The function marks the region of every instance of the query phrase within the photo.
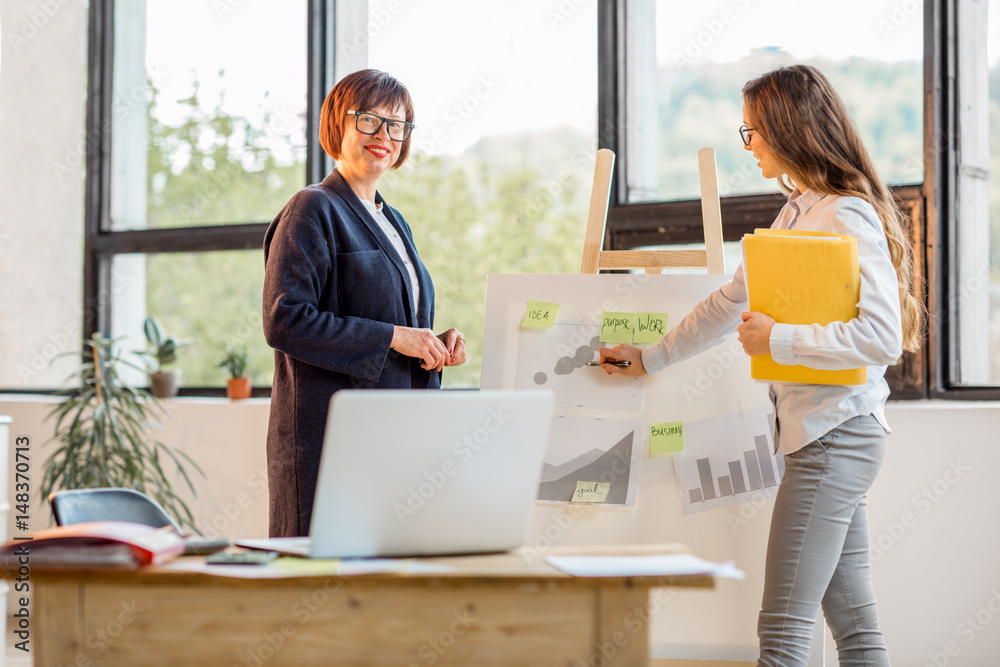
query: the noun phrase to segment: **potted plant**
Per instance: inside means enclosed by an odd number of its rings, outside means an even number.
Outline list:
[[[44,462],[40,491],[43,498],[58,489],[122,487],[140,491],[154,498],[184,526],[196,530],[192,513],[185,502],[175,492],[163,463],[170,460],[193,494],[195,490],[185,466],[190,466],[203,476],[202,470],[188,455],[161,442],[150,434],[156,422],[165,414],[161,403],[143,389],[132,386],[121,378],[119,370],[121,365],[142,369],[122,359],[114,347],[114,341],[95,333],[91,340],[85,341],[84,364],[69,377],[78,379],[78,387],[65,393],[66,398],[51,411],[46,419],[56,418],[53,440],[59,446]]]
[[[190,340],[180,340],[164,335],[161,325],[155,317],[149,316],[144,321],[144,333],[149,345],[149,350],[139,352],[144,355],[150,368],[150,380],[153,395],[158,398],[168,398],[176,395],[180,379],[180,369],[165,370],[164,367],[176,361],[177,350],[189,344]]]
[[[216,362],[217,366],[224,369],[229,373],[230,377],[227,383],[227,396],[234,400],[250,398],[252,388],[252,378],[246,374],[250,359],[246,346],[239,350],[232,348],[227,350],[225,356]]]

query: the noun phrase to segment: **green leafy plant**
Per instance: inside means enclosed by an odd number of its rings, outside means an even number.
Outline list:
[[[144,320],[143,330],[150,349],[140,352],[148,360],[147,362],[154,373],[164,372],[164,367],[176,361],[176,351],[192,342],[187,339],[178,339],[165,335],[159,322],[155,317],[149,316]]]
[[[193,494],[195,489],[185,466],[190,466],[203,477],[203,471],[187,454],[161,442],[150,434],[165,412],[161,403],[143,389],[132,386],[120,377],[119,369],[122,365],[144,370],[121,358],[112,340],[95,333],[91,340],[85,341],[84,362],[70,377],[78,379],[79,386],[65,394],[66,398],[45,417],[56,420],[54,437],[49,442],[57,442],[57,449],[45,460],[40,491],[43,498],[58,489],[121,487],[138,490],[154,498],[183,525],[196,531],[192,511],[176,493],[163,464],[168,458]]]
[[[231,348],[226,351],[225,356],[215,362],[217,366],[226,370],[232,379],[247,377],[247,370],[250,360],[250,356],[245,345],[242,349]]]

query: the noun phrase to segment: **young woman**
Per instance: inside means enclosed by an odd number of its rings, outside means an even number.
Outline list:
[[[766,562],[764,594],[758,624],[761,666],[793,667],[807,664],[814,623],[821,605],[836,642],[841,665],[889,666],[888,655],[878,623],[870,578],[866,495],[883,461],[889,428],[883,410],[890,391],[884,378],[886,366],[920,345],[922,309],[912,294],[912,252],[903,229],[903,220],[861,141],[843,103],[826,78],[817,69],[802,65],[777,69],[747,83],[744,88],[744,125],[739,129],[747,151],[752,151],[765,178],[776,178],[790,198],[771,227],[778,229],[814,230],[849,235],[857,238],[861,278],[858,318],[825,326],[780,324],[760,312],[748,312],[743,266],[738,267],[732,280],[709,296],[657,345],[643,351],[627,345],[601,349],[601,360],[628,359],[631,367],[602,366],[608,372],[635,376],[659,371],[724,339],[736,329],[747,355],[771,354],[778,363],[824,369],[867,368],[867,384],[852,386],[775,383],[769,388],[776,415],[775,439],[787,465],[774,505]]]

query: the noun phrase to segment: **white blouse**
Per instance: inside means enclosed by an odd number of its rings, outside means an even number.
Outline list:
[[[360,199],[371,214],[381,230],[386,235],[402,261],[408,272],[413,288],[413,317],[416,322],[418,310],[420,288],[413,262],[409,256],[403,241],[398,232],[388,220],[382,210],[383,204],[376,204],[366,199]]]
[[[776,445],[781,454],[793,453],[854,416],[872,414],[888,433],[889,429],[883,408],[890,392],[884,377],[887,365],[895,362],[901,354],[902,332],[896,272],[892,264],[882,224],[871,204],[859,198],[824,195],[811,190],[802,193],[796,188],[774,222],[771,228],[825,231],[857,237],[861,281],[858,317],[846,322],[834,322],[826,326],[774,324],[770,337],[771,355],[777,363],[823,369],[867,368],[867,382],[863,385],[849,386],[785,383],[771,383],[770,391],[778,426]],[[730,336],[741,322],[741,313],[749,308],[742,263],[736,270],[733,279],[695,307],[692,312],[657,345],[642,351],[644,368],[652,374]]]

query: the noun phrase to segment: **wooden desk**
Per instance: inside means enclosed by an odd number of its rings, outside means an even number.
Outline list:
[[[518,553],[424,560],[453,567],[453,572],[429,574],[372,574],[347,577],[310,575],[260,579],[232,578],[153,567],[136,572],[33,572],[34,614],[32,638],[36,667],[171,665],[226,667],[264,667],[326,665],[475,666],[646,667],[648,662],[647,592],[653,587],[713,588],[712,576],[605,578],[572,578],[552,568],[538,554]]]

